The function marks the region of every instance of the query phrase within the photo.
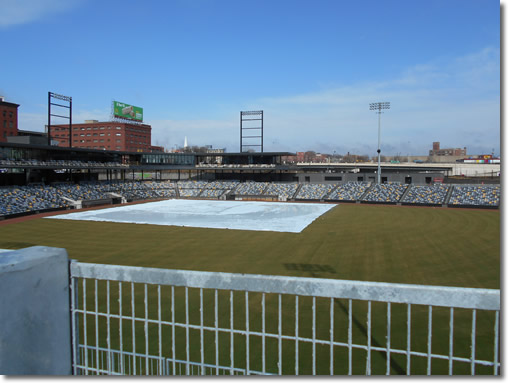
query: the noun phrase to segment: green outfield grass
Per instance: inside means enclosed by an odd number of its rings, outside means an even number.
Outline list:
[[[299,234],[287,233],[191,228],[46,219],[40,219],[0,226],[0,248],[21,248],[36,245],[66,247],[70,258],[85,262],[179,269],[296,276],[450,286],[500,289],[500,212],[496,210],[429,208],[372,205],[340,204],[319,218]],[[477,357],[492,360],[493,348],[491,333],[494,325],[492,315],[479,311],[477,321]],[[455,354],[468,358],[471,333],[471,313],[456,309],[455,314]],[[432,351],[447,355],[449,310],[434,307],[433,318]],[[412,306],[412,350],[427,352],[427,307]],[[405,307],[392,304],[392,346],[405,349],[407,313]],[[372,344],[386,345],[386,304],[373,302]],[[354,321],[353,340],[366,345],[365,321],[367,308],[365,302],[354,302],[353,313]],[[347,341],[348,301],[336,300],[334,327],[337,340]],[[319,298],[317,302],[318,322],[317,337],[324,340],[330,334],[330,301]],[[294,297],[283,297],[283,334],[294,335]],[[310,338],[310,298],[300,298],[300,334]],[[283,342],[283,374],[294,374],[295,343]],[[260,328],[261,295],[253,293],[249,299],[251,329]],[[219,325],[228,329],[230,311],[227,292],[219,292]],[[329,347],[319,346],[316,351],[318,373],[327,373],[329,365]],[[299,346],[300,358],[300,373],[310,373],[310,344],[302,342]],[[271,371],[277,371],[277,342],[271,338],[267,343],[267,365]],[[239,291],[235,296],[235,328],[241,328],[245,307],[244,296]],[[251,368],[260,369],[260,338],[253,337],[250,344]],[[336,347],[335,373],[347,374],[347,351]],[[200,335],[197,330],[190,330],[191,360],[200,361]],[[244,366],[245,336],[235,336],[235,365]],[[204,322],[213,327],[213,292],[205,292]],[[192,306],[191,323],[199,324],[199,293],[191,289],[188,296]],[[221,365],[229,365],[229,333],[220,333]],[[385,374],[386,357],[380,352],[372,354],[372,373]],[[365,351],[355,349],[353,372],[365,374]],[[143,322],[135,324],[136,352],[145,353]],[[392,374],[405,374],[406,358],[401,355],[392,355]],[[136,316],[143,318],[144,286],[135,286]],[[177,288],[175,294],[175,305],[180,322],[184,322],[183,288]],[[124,349],[132,348],[132,325],[125,320],[123,334]],[[412,374],[426,373],[426,358],[412,358]],[[169,320],[169,288],[163,288],[163,319]],[[447,361],[433,360],[432,373],[448,373]],[[277,296],[267,296],[267,315],[276,313]],[[123,314],[130,315],[130,289],[124,288]],[[165,341],[162,354],[170,357],[169,340],[172,336],[169,330],[162,330]],[[157,294],[155,288],[149,287],[150,313],[156,308]],[[105,313],[104,282],[99,282],[99,306]],[[205,360],[214,364],[216,351],[212,347],[205,347]],[[93,283],[87,283],[87,306],[93,308]],[[469,373],[471,367],[455,362],[454,373]],[[175,336],[178,343],[185,342],[184,329],[177,329]],[[88,334],[93,334],[94,316],[87,315]],[[106,334],[105,318],[99,318],[100,334]],[[267,324],[276,334],[278,322],[276,318]],[[150,353],[157,355],[157,341],[149,345]],[[185,347],[179,347],[177,357],[185,360]],[[112,286],[111,302],[116,302],[117,286]],[[112,347],[118,348],[118,333],[112,336]],[[478,367],[476,373],[492,373],[492,369]],[[205,332],[204,336],[213,344],[215,334]],[[158,334],[157,325],[150,325],[149,333]],[[112,305],[113,314],[119,310],[118,306]],[[105,348],[105,337],[98,341]],[[91,338],[86,343],[95,344]]]
[[[13,249],[36,245],[52,246],[66,248],[70,258],[86,262],[193,270],[333,278],[340,279],[468,287],[500,288],[500,212],[496,210],[480,210],[341,204],[316,220],[301,233],[262,232],[220,229],[210,229],[46,219],[37,219],[0,227],[0,248]],[[328,265],[330,268],[321,268],[311,265]]]

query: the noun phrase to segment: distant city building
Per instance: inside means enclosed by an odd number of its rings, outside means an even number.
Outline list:
[[[206,153],[225,153],[225,148],[212,148],[211,146],[207,148]]]
[[[7,137],[12,136],[17,136],[18,132],[18,109],[19,105],[14,103],[6,102],[3,97],[0,97],[0,142],[7,142]]]
[[[429,151],[429,156],[467,156],[467,151],[465,146],[463,149],[459,148],[451,148],[441,149],[440,146],[440,142],[433,142],[433,149]]]
[[[162,147],[151,145],[151,126],[144,124],[138,124],[127,122],[100,122],[97,120],[85,120],[85,123],[76,124],[72,124],[72,147],[82,148],[123,151],[142,152],[163,151]],[[58,141],[60,147],[69,147],[69,125],[51,125],[51,138]]]
[[[153,145],[150,147],[150,151],[153,152],[165,152],[165,148],[162,146],[153,146]]]
[[[296,155],[293,155],[289,156],[284,156],[281,158],[282,162],[282,163],[287,164],[292,164],[297,163],[297,159]]]
[[[206,147],[206,153],[217,154],[222,154],[226,152],[226,148],[214,148],[210,145],[209,145],[207,146]],[[222,156],[208,156],[210,157],[206,157],[205,161],[208,163],[215,163],[219,164],[219,165],[223,163],[223,160]]]
[[[47,145],[48,141],[47,137],[47,133],[41,132],[18,130],[16,136],[7,136],[7,142],[11,143],[15,143],[33,145]],[[52,146],[58,146],[58,142],[53,140],[52,141]]]
[[[329,162],[329,158],[328,155],[319,153],[316,153],[315,157],[312,160],[312,162],[317,163],[324,163]]]
[[[467,158],[457,160],[456,162],[463,163],[485,164],[500,164],[500,159],[498,156],[497,158],[492,155],[488,154],[490,155],[476,155],[470,156]]]
[[[283,162],[288,164],[295,163],[325,163],[330,162],[330,154],[315,153],[314,151],[308,151],[306,152],[296,152],[296,155],[285,156],[282,158]]]

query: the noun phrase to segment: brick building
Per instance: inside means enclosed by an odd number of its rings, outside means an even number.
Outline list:
[[[16,136],[18,131],[18,106],[20,105],[4,101],[4,97],[0,97],[0,142],[7,142],[7,136]]]
[[[151,126],[144,124],[137,124],[126,122],[100,122],[96,120],[85,120],[85,123],[76,124],[72,124],[72,147],[81,148],[139,152],[163,151],[161,147],[155,147],[151,145]],[[69,125],[51,125],[51,138],[59,142],[58,146],[65,147],[69,147]]]
[[[440,148],[440,142],[433,142],[433,149],[429,151],[429,156],[466,156],[467,151],[465,146],[462,150],[462,148],[448,148],[444,149]]]

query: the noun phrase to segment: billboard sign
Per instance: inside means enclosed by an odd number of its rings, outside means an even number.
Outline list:
[[[113,101],[114,112],[114,116],[116,117],[143,122],[143,110],[142,108],[123,103],[115,101]]]

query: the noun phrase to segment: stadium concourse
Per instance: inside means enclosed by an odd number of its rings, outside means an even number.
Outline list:
[[[418,185],[394,183],[372,184],[365,182],[325,183],[277,183],[273,182],[205,181],[94,181],[77,184],[65,183],[55,183],[51,185],[35,184],[24,186],[0,187],[0,219],[50,211],[84,207],[88,201],[92,205],[107,205],[112,203],[175,198],[265,200],[376,203],[410,205],[487,208],[499,208],[500,198],[500,185],[456,185],[450,184]]]

